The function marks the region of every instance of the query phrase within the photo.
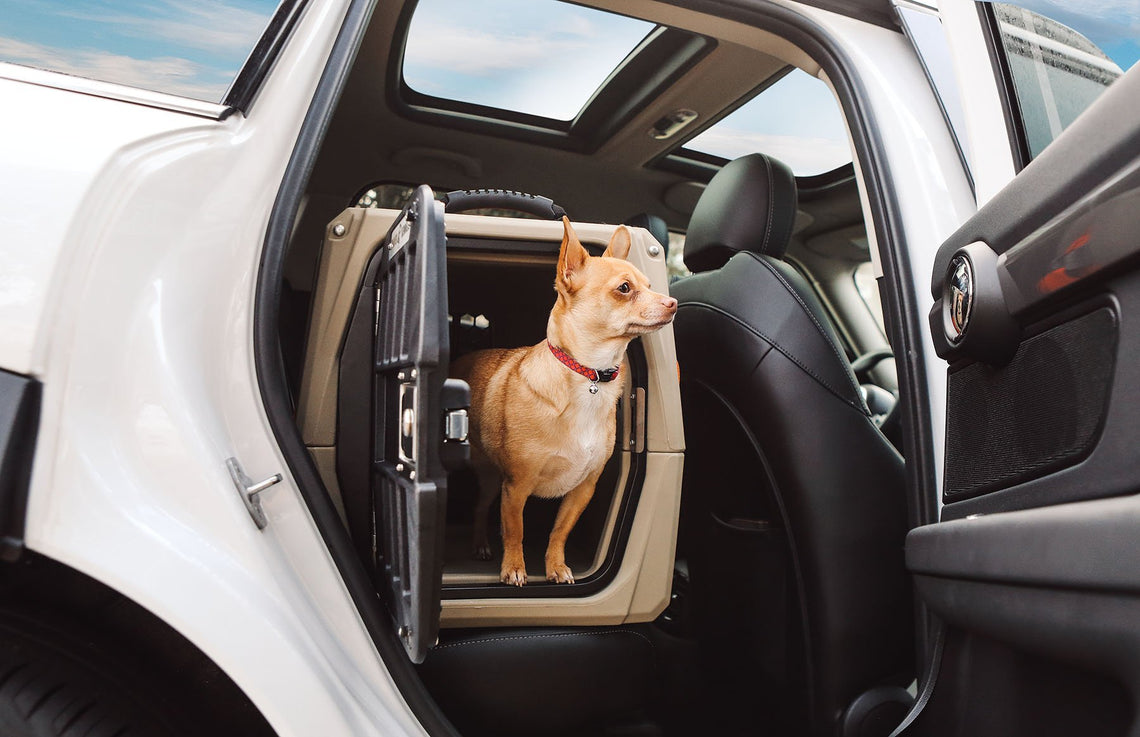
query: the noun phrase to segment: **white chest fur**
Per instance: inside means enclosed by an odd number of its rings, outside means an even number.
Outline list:
[[[611,433],[613,427],[616,392],[604,390],[593,396],[584,391],[583,396],[571,402],[557,420],[557,432],[563,439],[556,453],[551,456],[543,468],[540,481],[535,496],[551,498],[563,496],[599,472],[611,455],[613,448]]]

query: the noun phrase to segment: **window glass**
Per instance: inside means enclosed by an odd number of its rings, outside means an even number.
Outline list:
[[[267,25],[280,0],[44,0],[0,1],[0,61],[28,66],[212,102],[220,102]]]
[[[767,154],[787,164],[797,176],[810,176],[828,172],[853,160],[843,117],[833,94],[824,82],[798,69],[792,69],[788,74],[764,89],[749,101],[684,144],[684,148],[729,160],[755,152]]]
[[[994,16],[1014,85],[1022,124],[1031,157],[1035,157],[1086,109],[1099,95],[1140,57],[1140,2],[1059,2],[1055,0],[1027,0],[1016,4],[992,3]]]
[[[402,71],[405,83],[414,91],[429,96],[566,121],[574,118],[606,79],[655,26],[647,22],[555,0],[420,0],[410,23]]]

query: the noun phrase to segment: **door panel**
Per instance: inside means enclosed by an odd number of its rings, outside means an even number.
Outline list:
[[[1140,71],[1127,73],[939,249],[933,276],[930,322],[938,354],[948,361],[947,442],[941,522],[914,529],[907,538],[907,560],[919,597],[938,620],[938,653],[922,704],[901,732],[914,735],[1138,734],[1135,706],[1140,700],[1140,572],[1140,469],[1135,448],[1140,432],[1140,284],[1136,255],[1140,248],[1140,123],[1135,111],[1140,94]]]
[[[1135,71],[1124,76],[1094,106],[943,245],[936,258],[931,326],[938,354],[948,360],[947,453],[943,519],[1130,492],[1136,481],[1132,472],[1136,427],[1131,399],[1140,378],[1130,359],[1140,348],[1133,322],[1140,317],[1140,289],[1127,266],[1140,247],[1136,234],[1140,178],[1137,174],[1140,130],[1126,110],[1140,96],[1140,77]],[[966,330],[957,336],[950,313],[954,298],[947,276],[952,264],[966,262],[976,288],[971,301]],[[1036,480],[1032,489],[1018,488]]]

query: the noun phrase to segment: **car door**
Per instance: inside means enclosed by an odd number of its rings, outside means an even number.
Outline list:
[[[1121,73],[1134,62],[1136,11],[1122,7],[1098,26],[1080,26],[1080,14],[1098,11],[1092,4],[1077,8],[1043,4],[943,3],[951,40],[973,12],[976,32],[986,41],[1007,116],[1009,157],[1021,171],[991,197],[979,189],[980,209],[939,247],[932,278],[931,333],[947,379],[944,463],[937,521],[911,530],[906,543],[907,562],[921,604],[931,615],[931,635],[917,708],[895,734],[922,735],[1137,734],[1136,706],[1140,692],[1140,469],[1136,450],[1140,432],[1140,272],[1140,69]]]

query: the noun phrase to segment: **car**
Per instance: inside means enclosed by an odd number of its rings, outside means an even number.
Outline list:
[[[1136,529],[1138,356],[1136,254],[1140,83],[1135,8],[1043,0],[676,0],[215,0],[203,3],[51,1],[7,8],[0,37],[0,451],[0,721],[11,734],[550,735],[625,734],[953,735],[1128,734],[1135,723],[1140,655]],[[576,583],[499,584],[496,564],[470,555],[477,481],[468,467],[468,386],[447,376],[450,361],[473,349],[530,345],[543,339],[564,213],[597,255],[618,226],[631,230],[631,261],[680,302],[674,325],[631,343],[613,455],[566,549]],[[537,498],[527,506],[527,530],[548,529],[556,507]]]

